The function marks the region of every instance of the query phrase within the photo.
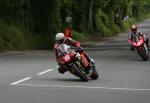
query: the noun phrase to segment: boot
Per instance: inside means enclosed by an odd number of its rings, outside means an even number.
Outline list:
[[[62,74],[64,74],[67,70],[65,68],[61,68],[60,65],[58,68],[58,72]]]

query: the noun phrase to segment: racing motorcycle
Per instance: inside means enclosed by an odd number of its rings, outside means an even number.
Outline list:
[[[93,62],[90,66],[89,63],[85,56],[84,52],[80,52],[82,51],[81,48],[72,47],[66,44],[62,44],[60,45],[56,48],[56,52],[57,52],[59,58],[59,62],[63,68],[67,69],[70,73],[78,77],[83,81],[87,81],[86,82],[90,79],[94,80],[98,79],[99,75],[95,68],[95,64]]]
[[[148,56],[148,49],[144,41],[144,38],[140,36],[136,35],[134,39],[133,40],[133,41],[129,39],[128,40],[131,45],[135,48],[136,48],[137,52],[141,58],[145,61],[147,61],[149,57]]]

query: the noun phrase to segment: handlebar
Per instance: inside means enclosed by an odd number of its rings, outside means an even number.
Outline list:
[[[72,46],[69,48],[74,49],[75,49],[76,52],[80,52],[84,49],[81,47],[72,47]]]

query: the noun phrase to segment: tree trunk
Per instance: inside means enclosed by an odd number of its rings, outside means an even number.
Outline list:
[[[91,27],[93,27],[92,16],[92,12],[93,4],[93,0],[90,0],[90,4],[89,15],[88,27],[90,30],[91,32],[93,28]]]

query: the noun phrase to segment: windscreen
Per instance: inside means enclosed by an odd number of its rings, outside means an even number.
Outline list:
[[[71,47],[65,44],[61,44],[57,49],[58,56],[61,56],[67,53],[69,48]]]

